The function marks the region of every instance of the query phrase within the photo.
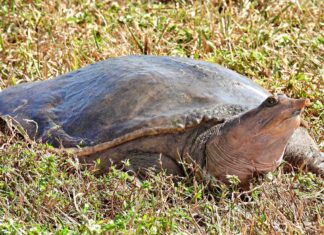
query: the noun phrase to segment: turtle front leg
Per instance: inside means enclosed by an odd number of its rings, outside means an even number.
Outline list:
[[[284,160],[291,164],[292,168],[298,168],[305,167],[307,171],[309,171],[317,175],[324,176],[324,154],[320,152],[320,151],[314,140],[310,136],[305,128],[299,127],[290,138],[285,150]]]
[[[140,178],[144,178],[147,177],[148,171],[148,169],[153,170],[154,173],[158,173],[162,171],[163,170],[165,170],[167,174],[172,175],[179,176],[183,176],[184,174],[182,167],[175,160],[168,156],[158,153],[143,152],[139,152],[135,151],[137,152],[130,153],[124,158],[129,160],[130,164],[130,166],[125,169],[130,170],[136,173],[137,173]]]
[[[125,152],[116,150],[112,152],[103,152],[81,157],[79,159],[82,164],[86,164],[88,166],[93,166],[94,162],[99,162],[95,174],[100,175],[104,174],[108,172],[111,166],[115,166],[118,168],[133,172],[141,178],[146,178],[148,175],[148,169],[152,170],[153,172],[158,173],[165,169],[167,174],[171,175],[183,176],[184,174],[182,167],[172,158],[166,155],[158,153],[153,152],[148,152],[136,150],[126,151]],[[124,162],[129,161],[129,166]]]

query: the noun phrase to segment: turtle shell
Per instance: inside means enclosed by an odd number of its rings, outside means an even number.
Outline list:
[[[199,123],[203,119],[221,119],[230,117],[248,109],[256,107],[270,94],[262,88],[244,76],[216,64],[184,58],[148,56],[127,56],[110,59],[96,63],[51,80],[22,84],[3,90],[0,94],[0,116],[8,115],[14,118],[26,129],[29,136],[50,142],[55,146],[61,142],[65,147],[72,147],[78,145],[91,146],[119,139],[123,142],[130,138],[137,138],[150,133],[158,134],[164,130],[169,131],[183,129],[194,123]]]

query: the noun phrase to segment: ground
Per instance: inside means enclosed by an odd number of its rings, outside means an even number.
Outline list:
[[[312,0],[211,1],[104,1],[96,2],[91,0],[57,1],[12,1],[2,1],[0,8],[0,89],[24,82],[49,79],[94,62],[120,55],[145,54],[182,56],[218,63],[249,77],[273,93],[284,93],[291,97],[308,97],[313,105],[305,111],[304,118],[308,124],[310,132],[323,150],[324,81],[323,59],[324,53],[324,1]],[[236,180],[232,177],[233,185],[229,188],[221,185],[217,188],[208,186],[207,182],[188,177],[175,184],[170,177],[163,175],[153,176],[140,184],[132,176],[114,168],[106,176],[95,178],[90,169],[86,170],[81,167],[73,155],[55,153],[51,146],[36,143],[31,140],[18,138],[11,133],[0,134],[0,234],[40,234],[45,233],[68,234],[125,233],[143,234],[178,233],[183,234],[202,233],[220,234],[235,233],[264,234],[275,233],[318,234],[324,230],[323,180],[302,170],[284,174],[281,167],[275,172],[253,182],[248,193],[236,189]]]

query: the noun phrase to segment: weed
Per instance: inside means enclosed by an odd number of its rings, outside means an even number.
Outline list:
[[[116,56],[134,54],[146,54],[183,56],[218,63],[249,77],[270,91],[276,93],[283,92],[292,97],[309,97],[314,105],[307,110],[304,118],[308,121],[312,134],[323,149],[323,119],[323,54],[324,50],[323,25],[323,1],[313,0],[226,1],[222,0],[192,1],[98,1],[86,0],[30,1],[2,1],[0,8],[0,90],[24,82],[49,79],[94,62]],[[153,176],[139,185],[134,177],[113,168],[103,177],[94,177],[89,170],[83,170],[73,156],[55,154],[50,146],[38,144],[5,134],[0,136],[0,234],[41,234],[51,232],[58,234],[81,234],[120,233],[142,234],[179,233],[187,234],[196,233],[226,234],[231,233],[299,233],[320,233],[323,229],[323,180],[311,174],[300,172],[284,174],[279,170],[253,183],[250,192],[243,192],[221,186],[217,189],[210,189],[203,182],[185,179],[177,183],[164,174]],[[234,184],[237,179],[231,178]]]

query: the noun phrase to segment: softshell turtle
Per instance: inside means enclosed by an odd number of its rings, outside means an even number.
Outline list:
[[[83,163],[92,163],[100,158],[100,172],[106,172],[113,163],[117,165],[129,158],[131,169],[144,175],[146,169],[151,167],[157,171],[164,169],[170,174],[183,175],[183,169],[179,162],[190,160],[205,169],[207,173],[225,182],[227,175],[237,175],[242,182],[246,182],[255,174],[274,170],[280,163],[283,158],[294,165],[307,161],[310,168],[322,173],[323,157],[315,143],[304,128],[300,127],[300,112],[309,101],[304,99],[292,99],[282,95],[274,96],[244,76],[215,64],[184,58],[148,56],[126,56],[99,62],[66,74],[55,79],[18,85],[0,92],[0,115],[4,118],[10,115],[23,126],[31,138],[51,143],[56,147],[72,148]]]

